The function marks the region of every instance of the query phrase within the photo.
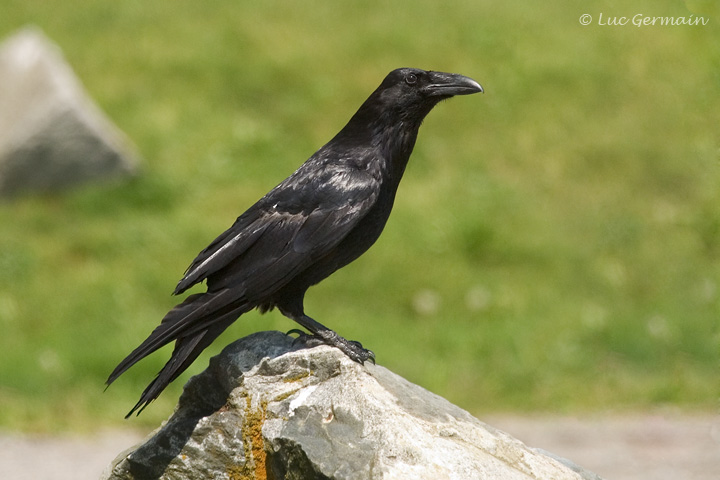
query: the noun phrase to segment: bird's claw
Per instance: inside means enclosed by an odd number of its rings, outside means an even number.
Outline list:
[[[356,341],[347,341],[355,348],[352,350],[355,350],[352,355],[347,352],[345,352],[350,358],[359,363],[363,365],[365,361],[370,361],[374,365],[376,364],[374,351],[367,349],[365,349],[360,342]]]
[[[368,349],[366,349],[367,355],[366,361],[370,361],[373,365],[376,365],[375,355],[374,352]],[[363,363],[365,362],[360,362]]]

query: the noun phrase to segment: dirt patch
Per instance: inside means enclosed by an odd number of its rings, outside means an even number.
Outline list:
[[[0,432],[0,469],[3,478],[18,480],[52,479],[57,480],[97,480],[107,465],[121,452],[142,440],[145,434],[136,431],[115,430],[102,432],[89,436],[35,436],[4,432]]]
[[[643,414],[639,415],[600,415],[581,418],[577,417],[550,417],[486,416],[483,421],[510,434],[528,445],[546,450],[567,458],[608,480],[720,480],[720,415]]]

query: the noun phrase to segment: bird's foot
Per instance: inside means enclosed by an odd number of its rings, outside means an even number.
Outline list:
[[[331,330],[321,331],[316,334],[310,334],[298,329],[292,329],[286,333],[289,334],[297,333],[298,337],[293,341],[293,345],[301,344],[306,348],[311,348],[320,345],[329,345],[337,348],[347,355],[350,359],[363,365],[366,360],[375,364],[375,354],[370,350],[364,348],[360,342],[348,340]]]

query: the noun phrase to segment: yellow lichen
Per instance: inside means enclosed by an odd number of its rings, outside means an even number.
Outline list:
[[[288,383],[295,382],[303,379],[311,375],[311,372],[306,370],[305,370],[290,374],[286,376],[282,379],[283,382]]]
[[[293,395],[301,389],[295,389],[283,393],[274,398],[273,401],[280,402],[284,400]]]

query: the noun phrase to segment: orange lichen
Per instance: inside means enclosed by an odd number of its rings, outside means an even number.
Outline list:
[[[267,479],[266,463],[266,455],[264,447],[264,442],[262,434],[262,429],[266,416],[267,401],[262,401],[258,409],[253,410],[251,406],[251,397],[246,397],[246,411],[245,426],[243,430],[245,440],[248,442],[251,458],[251,462],[254,467],[255,479],[259,480],[263,480]]]
[[[266,453],[264,447],[264,441],[262,435],[262,428],[266,417],[267,401],[262,401],[257,409],[252,409],[252,402],[250,397],[246,395],[245,416],[242,431],[245,461],[243,465],[234,465],[228,468],[227,473],[230,480],[267,480],[266,460]]]

